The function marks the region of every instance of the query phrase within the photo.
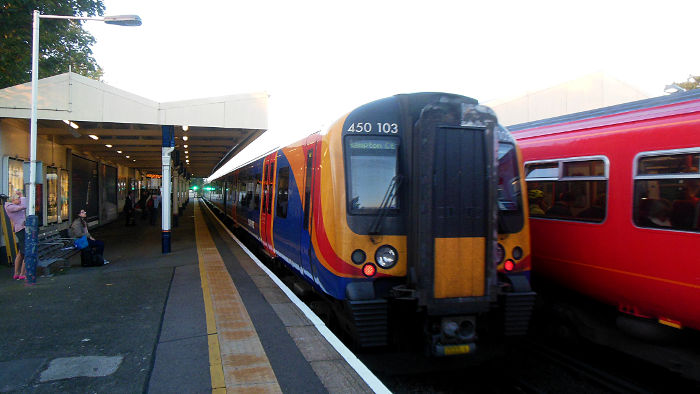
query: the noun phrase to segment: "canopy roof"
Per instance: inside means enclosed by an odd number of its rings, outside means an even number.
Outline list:
[[[219,162],[236,154],[266,131],[268,94],[264,93],[254,93],[172,102],[159,103],[73,73],[66,73],[40,80],[38,86],[38,110],[37,133],[40,137],[52,138],[55,143],[68,146],[79,152],[89,152],[95,157],[150,172],[160,173],[161,167],[162,125],[175,125],[176,149],[184,163],[186,150],[190,163],[186,165],[188,172],[197,178],[210,176]],[[31,83],[0,89],[0,118],[26,119],[27,131],[31,114]],[[69,121],[80,126],[76,130],[64,121]],[[98,136],[97,141],[88,135]],[[187,132],[181,126],[188,126]]]

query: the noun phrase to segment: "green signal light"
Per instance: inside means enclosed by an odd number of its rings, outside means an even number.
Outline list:
[[[193,185],[195,186],[192,186],[192,190],[196,190],[194,191],[198,190],[198,186],[197,185]]]

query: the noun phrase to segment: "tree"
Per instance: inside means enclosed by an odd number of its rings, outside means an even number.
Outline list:
[[[102,16],[104,12],[103,0],[3,0],[0,4],[0,88],[11,86],[31,81],[32,32],[33,10],[39,10],[41,14],[76,16]],[[103,71],[92,56],[90,46],[95,43],[95,38],[84,29],[81,21],[42,19],[40,24],[39,79],[67,72],[70,66],[72,71],[97,80],[101,78]]]
[[[674,84],[682,88],[687,91],[688,90],[699,89],[700,87],[700,76],[695,76],[691,75],[686,82],[674,82]]]

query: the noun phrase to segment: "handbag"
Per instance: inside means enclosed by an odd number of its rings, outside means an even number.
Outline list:
[[[87,248],[88,246],[88,240],[86,235],[81,236],[83,237],[78,238],[74,241],[74,245],[77,249],[81,250]]]

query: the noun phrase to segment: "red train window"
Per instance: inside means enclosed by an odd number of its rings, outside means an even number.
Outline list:
[[[633,215],[635,223],[639,227],[696,232],[700,232],[700,148],[693,149],[653,152],[648,152],[638,155],[636,165],[637,169],[634,184],[634,200]]]
[[[601,157],[585,157],[583,158],[569,158],[536,163],[528,163],[526,167],[530,216],[542,218],[591,222],[602,222],[606,216],[607,202],[607,158]]]

